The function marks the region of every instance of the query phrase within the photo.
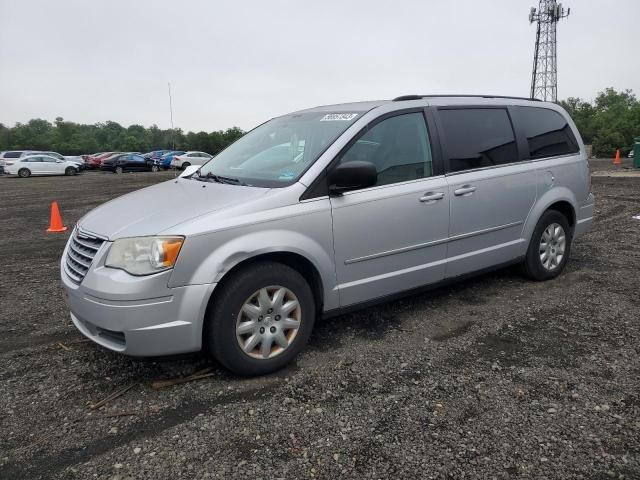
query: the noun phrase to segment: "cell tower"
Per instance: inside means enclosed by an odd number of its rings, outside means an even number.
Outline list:
[[[538,9],[532,6],[529,16],[530,23],[537,22],[537,29],[533,65],[530,97],[553,102],[557,102],[557,39],[556,34],[558,21],[569,16],[570,8],[565,11],[562,5],[554,0],[540,0]]]

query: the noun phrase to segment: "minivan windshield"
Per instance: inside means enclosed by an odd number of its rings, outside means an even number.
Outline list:
[[[362,115],[364,111],[357,111],[330,113],[323,111],[290,114],[270,120],[246,134],[203,166],[192,178],[200,179],[206,178],[230,180],[239,185],[244,184],[261,187],[282,187],[294,183],[340,135]]]

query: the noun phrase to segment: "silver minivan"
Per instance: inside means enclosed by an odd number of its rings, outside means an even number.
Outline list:
[[[594,204],[586,153],[577,129],[565,111],[555,104],[508,97],[482,96],[410,96],[393,100],[323,106],[284,115],[260,125],[197,170],[191,166],[183,176],[112,200],[87,214],[77,223],[61,259],[61,274],[74,324],[84,335],[108,349],[135,356],[154,356],[206,350],[233,373],[255,375],[274,371],[292,360],[305,346],[317,318],[332,315],[479,272],[519,262],[533,280],[549,280],[559,275],[568,260],[572,241],[585,233],[593,220]]]

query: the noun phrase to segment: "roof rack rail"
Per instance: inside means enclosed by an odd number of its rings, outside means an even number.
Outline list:
[[[394,98],[393,101],[398,101],[419,100],[425,98],[443,98],[452,97],[475,98],[488,98],[511,99],[533,101],[542,101],[536,98],[532,98],[513,96],[492,95],[472,94],[435,94],[433,95],[405,95]]]

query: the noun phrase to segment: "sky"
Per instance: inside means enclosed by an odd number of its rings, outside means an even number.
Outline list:
[[[269,118],[303,108],[332,103],[390,98],[405,94],[475,93],[529,96],[535,29],[528,21],[528,12],[537,0],[133,0],[0,0],[0,122],[9,125],[38,117],[52,121],[57,117],[80,123],[116,121],[126,126],[133,124],[170,126],[168,86],[171,82],[174,125],[186,131],[212,131],[236,126],[247,130]],[[632,90],[640,96],[639,26],[640,0],[564,0],[565,7],[571,7],[571,16],[558,24],[558,97],[575,96],[590,100],[607,87]]]

